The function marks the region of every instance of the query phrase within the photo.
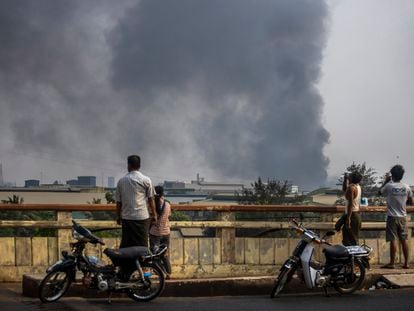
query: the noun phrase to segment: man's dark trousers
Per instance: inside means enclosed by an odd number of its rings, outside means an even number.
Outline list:
[[[124,248],[134,246],[143,246],[148,247],[148,239],[149,235],[150,219],[140,220],[126,220],[122,219],[122,237],[121,241],[120,248]]]

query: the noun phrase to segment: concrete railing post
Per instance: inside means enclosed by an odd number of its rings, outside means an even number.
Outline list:
[[[222,263],[230,264],[234,264],[236,262],[235,257],[235,246],[236,228],[218,228],[216,235],[221,239],[221,243]],[[222,221],[231,222],[235,221],[235,212],[219,212],[218,220]]]
[[[343,214],[331,213],[322,213],[320,217],[321,217],[321,221],[324,222],[335,224],[337,221],[342,215]],[[330,243],[333,244],[342,244],[342,235],[339,231],[339,233],[337,233],[333,236],[329,238]],[[335,230],[334,229],[334,228],[332,228],[328,230],[321,230],[320,233],[321,238],[327,231]]]
[[[69,243],[71,242],[72,236],[72,232],[71,228],[72,224],[72,212],[68,212],[58,211],[57,214],[57,221],[60,226],[70,227],[69,228],[64,228],[58,229],[57,235],[58,239],[58,257],[60,257],[61,252],[64,250],[69,251],[70,247]]]

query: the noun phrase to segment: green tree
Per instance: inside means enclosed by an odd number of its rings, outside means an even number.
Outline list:
[[[350,174],[354,172],[358,172],[362,175],[362,179],[360,184],[363,197],[367,197],[368,199],[369,205],[385,205],[385,199],[379,196],[378,195],[379,186],[378,185],[383,181],[378,177],[377,172],[374,167],[368,167],[365,162],[358,164],[354,162],[346,168],[346,173]],[[343,194],[339,194],[337,199],[335,203],[337,205],[345,205],[345,199]],[[337,186],[342,186],[343,182],[343,174],[338,180]]]
[[[12,209],[8,211],[3,211],[0,216],[0,220],[27,220],[31,221],[48,220],[52,220],[55,218],[53,212],[45,211],[16,211]],[[0,229],[0,236],[55,236],[55,230],[51,229],[46,229],[34,228],[36,229],[22,227],[24,228],[8,229]],[[0,201],[5,204],[17,205],[18,204],[23,204],[24,198],[14,194],[6,200]]]
[[[285,180],[269,179],[264,183],[259,176],[258,180],[251,184],[251,189],[243,189],[240,193],[236,193],[236,196],[240,204],[274,205],[282,204],[303,204],[307,197],[303,195],[289,195],[289,182]],[[282,221],[286,221],[291,218],[301,219],[305,216],[300,213],[270,212],[266,213],[244,212],[236,212],[236,220],[244,221],[247,220],[268,220],[270,219]],[[239,228],[236,232],[242,236],[265,236],[271,234],[281,237],[285,237],[290,233],[276,229],[267,230],[259,229],[251,229]]]
[[[5,204],[23,204],[24,202],[24,198],[19,196],[20,195],[17,195],[13,194],[11,198],[10,195],[7,200],[2,200],[1,202]]]
[[[346,173],[350,174],[356,172],[361,173],[362,177],[360,184],[362,191],[362,196],[369,197],[376,196],[378,191],[378,178],[376,170],[372,167],[368,167],[364,161],[361,165],[354,162],[346,168]],[[337,186],[338,185],[342,186],[344,176],[342,175],[338,180]]]
[[[240,192],[236,192],[236,196],[240,204],[257,204],[261,205],[284,204],[289,203],[291,204],[303,202],[305,198],[304,196],[294,195],[296,196],[289,196],[289,185],[288,181],[284,181],[275,179],[269,179],[265,184],[259,176],[258,180],[251,184],[251,189],[244,189]]]
[[[102,204],[102,199],[100,198],[92,198],[92,199],[91,203],[90,201],[87,201],[87,204]]]
[[[191,217],[183,212],[181,211],[172,211],[171,213],[170,220],[175,221],[190,221],[191,219]]]
[[[107,202],[107,204],[114,204],[115,202],[114,193],[110,191],[109,191],[105,193],[105,198]]]
[[[116,213],[115,212],[105,211],[91,211],[89,212],[84,212],[84,217],[85,215],[88,219],[101,220],[115,220],[116,217]],[[92,201],[87,201],[87,204],[102,204],[102,199],[100,198],[92,198]]]

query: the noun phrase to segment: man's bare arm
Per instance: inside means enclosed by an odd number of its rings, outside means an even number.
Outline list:
[[[357,193],[354,186],[347,188],[345,196],[347,199],[347,212],[345,224],[347,228],[350,228],[351,226],[351,217],[353,212],[352,210],[353,202],[357,196]]]
[[[151,218],[153,224],[156,224],[157,220],[157,216],[155,203],[154,198],[148,198],[149,211]]]
[[[347,190],[349,181],[348,180],[348,175],[349,174],[345,173],[343,179],[342,189],[344,193]]]
[[[384,178],[384,180],[382,184],[379,189],[378,194],[379,195],[381,196],[382,194],[382,190],[385,186],[386,185],[391,181],[391,176],[390,174],[386,174]]]
[[[120,202],[116,202],[116,218],[117,216],[116,220],[118,224],[121,224],[121,215],[122,203]]]

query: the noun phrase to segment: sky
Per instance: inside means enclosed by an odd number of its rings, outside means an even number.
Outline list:
[[[125,171],[125,156],[138,152],[143,158],[143,171],[157,181],[168,179],[189,180],[199,173],[210,180],[249,181],[259,176],[288,179],[306,189],[332,184],[351,162],[365,162],[382,173],[398,162],[407,168],[406,180],[414,185],[413,147],[410,143],[414,66],[412,61],[414,2],[410,1],[286,1],[260,1],[254,4],[248,0],[208,1],[177,0],[168,2],[155,0],[129,1],[70,1],[63,5],[47,0],[40,2],[3,1],[0,5],[0,37],[4,43],[0,49],[0,158],[5,179],[21,185],[26,178],[41,178],[42,182],[63,181],[81,175],[97,175],[98,183],[110,176],[120,177]]]
[[[413,84],[414,78],[414,64],[412,56],[414,52],[414,1],[391,1],[378,0],[357,1],[331,1],[331,24],[322,67],[322,77],[318,86],[325,101],[324,114],[324,124],[330,135],[330,142],[324,150],[330,160],[328,171],[330,180],[334,179],[353,161],[360,163],[365,162],[376,169],[382,175],[398,162],[406,167],[406,181],[414,185],[414,146],[411,141],[414,128],[412,121],[414,92]]]

